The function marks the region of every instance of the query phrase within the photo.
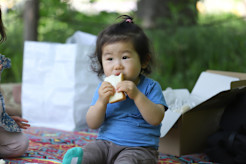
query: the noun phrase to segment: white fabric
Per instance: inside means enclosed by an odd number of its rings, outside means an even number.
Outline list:
[[[93,96],[95,90],[99,82],[99,80],[94,72],[90,71],[90,61],[89,56],[94,52],[96,37],[92,35],[81,38],[91,42],[83,42],[83,44],[73,44],[69,43],[65,44],[58,43],[36,42],[31,42],[29,41],[25,42],[24,51],[22,96],[22,105],[23,117],[30,121],[31,126],[38,126],[47,127],[71,131],[77,129],[87,126],[85,117]]]

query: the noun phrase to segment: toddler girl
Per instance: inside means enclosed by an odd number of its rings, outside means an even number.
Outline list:
[[[89,164],[108,164],[112,163],[119,164],[150,164],[158,162],[158,150],[161,122],[164,116],[165,110],[167,106],[159,83],[145,76],[151,72],[152,54],[150,49],[149,40],[141,28],[133,22],[133,18],[126,15],[122,15],[123,21],[112,25],[103,30],[99,35],[97,39],[95,52],[93,58],[92,67],[99,77],[106,76],[124,74],[124,81],[118,83],[116,89],[109,83],[105,81],[100,83],[96,91],[86,117],[88,126],[93,129],[99,129],[97,140],[89,143],[85,146],[84,150],[80,152],[78,163]],[[126,100],[111,104],[108,103],[110,98],[116,92],[124,92],[126,95]],[[75,148],[68,151],[64,159],[70,163],[74,158],[69,158],[70,151],[73,153],[80,148]]]

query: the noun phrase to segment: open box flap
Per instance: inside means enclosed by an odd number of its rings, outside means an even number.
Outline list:
[[[238,81],[235,81],[231,83],[231,87],[232,89],[236,88],[240,88],[241,87],[246,86],[246,80],[242,80]]]
[[[182,114],[180,113],[174,112],[170,110],[167,110],[165,113],[164,119],[163,119],[161,128],[160,132],[161,130],[161,136],[159,137],[164,137],[173,126]]]
[[[240,78],[226,76],[208,72],[202,72],[199,77],[192,91],[191,95],[194,97],[198,97],[201,101],[202,102],[197,105],[190,110],[199,109],[207,109],[213,107],[213,108],[218,106],[225,105],[226,102],[231,99],[237,94],[243,90],[237,89],[230,90],[230,88],[231,82],[240,80],[238,79]],[[177,113],[170,110],[167,110],[165,114],[164,118],[162,122],[161,133],[161,137],[164,137],[176,122],[182,114],[181,113]]]
[[[246,73],[238,72],[231,72],[227,71],[213,70],[208,70],[205,72],[215,73],[213,74],[218,74],[226,76],[235,77],[239,78],[241,80],[246,80]]]
[[[204,101],[205,101],[217,94],[223,91],[228,90],[230,89],[230,85],[232,81],[238,81],[239,79],[240,78],[226,76],[212,73],[208,72],[202,72],[199,77],[191,93],[191,95],[202,98],[203,100]]]
[[[215,108],[222,107],[226,106],[232,100],[236,97],[235,96],[241,93],[246,92],[246,87],[239,87],[241,88],[236,88],[229,90],[223,91],[214,96],[198,105],[191,110],[196,110],[211,109]]]

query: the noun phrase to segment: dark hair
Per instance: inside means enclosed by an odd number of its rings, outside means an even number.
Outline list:
[[[94,53],[92,56],[92,62],[91,67],[92,65],[92,70],[97,73],[98,77],[101,77],[104,73],[102,63],[102,47],[106,44],[112,43],[120,41],[130,41],[132,42],[135,49],[139,56],[141,64],[147,64],[147,67],[142,69],[140,73],[146,74],[146,75],[151,73],[151,65],[153,60],[152,57],[152,53],[150,47],[149,40],[141,28],[133,22],[133,18],[127,15],[122,15],[117,18],[123,18],[123,21],[114,24],[104,29],[98,36],[96,43],[96,48]]]
[[[6,35],[5,30],[2,19],[2,15],[1,8],[0,9],[0,34],[1,36],[0,43],[6,40]]]

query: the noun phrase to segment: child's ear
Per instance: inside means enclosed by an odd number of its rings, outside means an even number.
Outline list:
[[[143,69],[147,68],[147,67],[149,63],[147,60],[146,62],[141,65],[142,70]]]
[[[147,68],[148,65],[151,57],[148,55],[146,60],[142,62],[144,63],[141,64],[141,68],[143,69]]]

